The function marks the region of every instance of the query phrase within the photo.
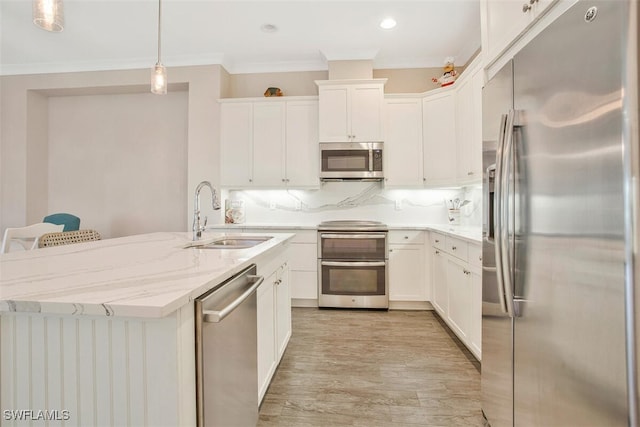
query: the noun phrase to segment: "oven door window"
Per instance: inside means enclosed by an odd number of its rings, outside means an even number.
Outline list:
[[[386,291],[386,286],[385,265],[378,263],[350,263],[335,263],[322,261],[321,265],[322,271],[322,294],[327,295],[362,295],[366,296],[375,295],[385,295]]]
[[[339,172],[350,171],[357,172],[370,170],[369,163],[369,150],[351,149],[347,150],[322,150],[322,172]]]
[[[321,245],[321,258],[327,260],[384,260],[386,257],[386,235],[383,233],[370,233],[363,235],[342,233],[338,234],[324,233],[320,235]]]

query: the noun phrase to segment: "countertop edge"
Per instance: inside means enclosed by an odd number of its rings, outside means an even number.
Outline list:
[[[444,224],[387,224],[389,231],[399,230],[433,231],[448,234],[476,244],[482,243],[481,231],[481,227],[464,226]],[[239,233],[246,229],[260,229],[269,230],[273,229],[286,230],[317,230],[317,224],[279,224],[267,223],[263,224],[259,223],[246,223],[244,224],[219,224],[211,225],[207,227],[213,230],[228,229],[237,229]]]

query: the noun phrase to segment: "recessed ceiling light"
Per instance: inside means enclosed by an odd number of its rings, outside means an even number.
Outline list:
[[[261,30],[266,33],[274,33],[278,31],[278,27],[272,24],[265,24],[261,26]]]
[[[382,29],[393,29],[397,24],[397,23],[394,18],[389,17],[382,20],[379,25]]]

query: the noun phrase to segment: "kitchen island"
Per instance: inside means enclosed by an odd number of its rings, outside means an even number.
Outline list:
[[[121,238],[0,255],[0,403],[2,411],[2,425],[30,425],[50,420],[48,425],[185,426],[195,425],[195,368],[194,299],[251,264],[258,265],[258,275],[268,275],[286,262],[288,244],[293,234],[269,233],[273,238],[252,248],[240,249],[212,249],[184,248],[190,243],[191,233],[154,233]],[[224,234],[206,232],[202,240],[214,239]]]

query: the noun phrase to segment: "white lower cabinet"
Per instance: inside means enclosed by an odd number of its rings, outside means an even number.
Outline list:
[[[452,258],[447,259],[447,278],[449,301],[449,308],[447,318],[449,321],[449,325],[453,328],[455,333],[464,341],[467,340],[470,321],[471,307],[471,288],[466,265]]]
[[[449,235],[431,232],[433,275],[433,298],[432,303],[436,311],[458,337],[477,358],[481,360],[481,329],[482,315],[481,311],[482,297],[481,268],[481,251],[480,246]]]
[[[276,344],[277,356],[278,362],[282,357],[292,333],[291,314],[291,290],[289,276],[289,270],[287,264],[284,264],[279,271],[279,277],[276,278],[275,285],[276,329]]]
[[[425,302],[428,301],[429,295],[425,273],[424,232],[412,230],[393,230],[389,232],[389,296],[390,302],[397,301]]]
[[[286,262],[277,267],[263,282],[258,288],[257,293],[257,340],[258,384],[258,398],[261,403],[279,362],[283,355],[291,335],[291,306],[289,274],[289,269]]]
[[[438,249],[434,249],[432,262],[433,268],[433,276],[432,280],[433,286],[433,295],[432,304],[437,312],[443,317],[448,316],[448,302],[447,279],[447,260],[442,252]]]
[[[257,325],[258,383],[259,401],[261,401],[268,387],[271,378],[277,365],[276,356],[275,303],[275,289],[274,285],[276,272],[265,279],[258,289],[257,294]]]

